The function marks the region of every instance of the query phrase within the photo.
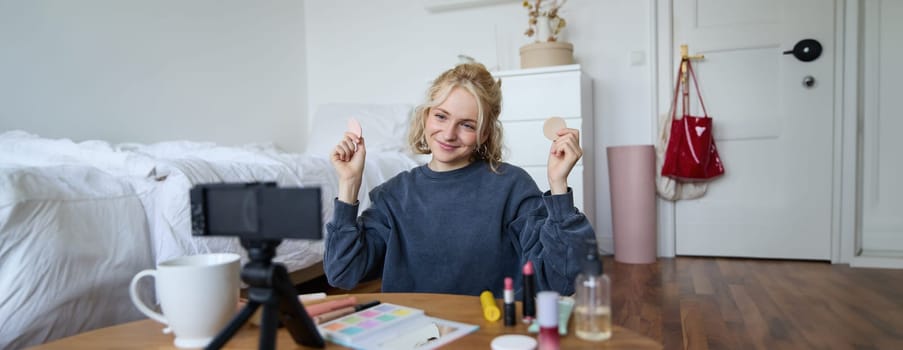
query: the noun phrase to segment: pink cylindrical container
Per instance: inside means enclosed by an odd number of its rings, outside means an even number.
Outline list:
[[[656,240],[657,220],[655,187],[655,153],[653,145],[634,145],[630,146],[616,146],[607,148],[610,189],[615,260],[619,262],[638,264],[652,263],[656,261],[657,239]]]

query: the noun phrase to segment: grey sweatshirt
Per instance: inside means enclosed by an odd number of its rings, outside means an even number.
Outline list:
[[[532,179],[523,169],[503,162],[498,173],[493,173],[485,161],[477,161],[463,168],[445,172],[434,172],[425,165],[399,174],[370,191],[372,206],[357,217],[358,207],[336,200],[333,221],[326,226],[328,234],[324,263],[327,279],[332,286],[352,290],[360,281],[381,278],[383,292],[427,292],[478,295],[482,290],[491,290],[497,297],[501,297],[504,277],[514,277],[516,293],[520,299],[522,283],[522,267],[528,259],[534,263],[537,290],[553,290],[565,295],[573,294],[574,280],[579,270],[579,259],[585,252],[587,240],[594,239],[594,231],[586,217],[574,207],[572,191],[562,195],[543,194]]]

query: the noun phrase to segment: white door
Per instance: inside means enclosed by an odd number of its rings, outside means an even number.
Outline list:
[[[702,54],[706,57],[694,65],[707,109],[714,120],[713,133],[726,170],[725,176],[709,184],[707,193],[702,199],[677,202],[675,214],[676,254],[681,255],[722,256],[830,260],[832,209],[832,167],[834,99],[834,2],[822,0],[674,0],[674,53],[680,44],[688,44],[691,55]],[[792,49],[799,40],[817,39],[823,49],[821,57],[806,63],[783,51]],[[811,87],[804,86],[803,80],[808,76],[815,80]]]

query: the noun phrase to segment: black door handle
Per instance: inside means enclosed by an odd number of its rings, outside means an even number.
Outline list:
[[[803,62],[808,62],[813,61],[820,57],[823,49],[819,41],[812,39],[803,39],[796,43],[792,50],[784,51],[783,54],[792,54],[794,57]]]

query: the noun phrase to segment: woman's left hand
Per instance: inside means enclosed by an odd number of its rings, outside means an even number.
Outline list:
[[[552,144],[548,161],[548,177],[552,194],[563,194],[567,192],[567,177],[577,162],[582,157],[583,152],[579,142],[579,131],[572,128],[563,128],[557,132],[558,137]]]

